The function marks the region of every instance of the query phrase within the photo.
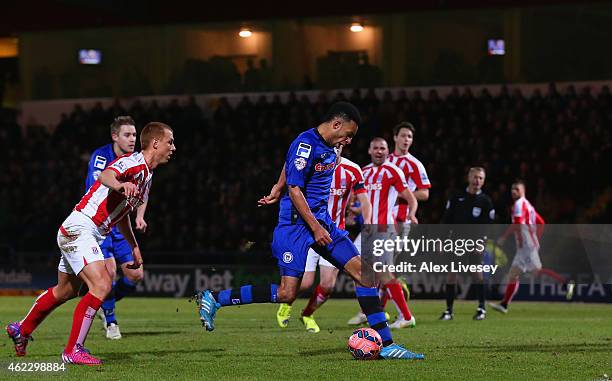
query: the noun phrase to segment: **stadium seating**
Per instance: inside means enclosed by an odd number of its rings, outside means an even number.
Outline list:
[[[22,133],[14,112],[2,110],[0,133],[0,244],[19,251],[46,250],[55,247],[55,236],[58,226],[83,193],[87,161],[92,150],[109,141],[108,126],[114,116],[128,114],[133,116],[139,127],[152,120],[165,121],[175,129],[177,152],[170,165],[159,170],[154,179],[151,201],[147,215],[150,231],[142,243],[145,250],[183,250],[214,251],[239,249],[249,240],[256,241],[255,249],[266,250],[275,222],[276,208],[257,209],[256,200],[267,191],[278,175],[290,140],[300,131],[316,125],[332,101],[345,98],[356,104],[363,113],[364,122],[348,154],[357,164],[366,165],[368,138],[379,135],[392,141],[391,131],[394,124],[403,120],[411,121],[417,128],[412,152],[426,164],[433,185],[430,200],[419,209],[420,222],[438,223],[449,193],[462,187],[467,167],[482,164],[488,171],[485,189],[493,198],[501,221],[508,221],[509,185],[517,176],[526,180],[530,199],[550,223],[593,221],[610,210],[608,204],[596,208],[597,197],[609,186],[610,153],[612,142],[612,97],[607,86],[595,95],[588,88],[576,89],[572,86],[558,90],[552,83],[547,92],[527,94],[505,88],[495,97],[485,90],[476,94],[456,88],[444,99],[434,91],[425,94],[401,91],[395,96],[389,91],[379,98],[373,91],[354,91],[350,94],[337,93],[332,100],[322,93],[315,102],[292,95],[284,102],[269,93],[245,98],[233,107],[223,98],[213,110],[202,110],[193,100],[181,105],[177,100],[164,105],[153,102],[136,102],[127,110],[117,103],[107,109],[99,106],[86,110],[76,104],[70,115],[65,115],[53,133],[37,126],[27,126]]]

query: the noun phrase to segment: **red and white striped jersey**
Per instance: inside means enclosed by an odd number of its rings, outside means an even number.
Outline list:
[[[146,163],[143,155],[139,152],[124,155],[118,158],[106,167],[116,173],[118,182],[130,182],[136,185],[138,189],[138,195],[127,198],[123,195],[105,186],[98,180],[94,183],[76,206],[75,210],[80,212],[91,218],[100,231],[107,235],[113,226],[128,214],[147,201],[153,175]]]
[[[356,194],[366,193],[364,182],[363,174],[359,166],[346,158],[342,157],[340,162],[336,167],[333,176],[330,191],[330,197],[328,203],[328,210],[332,219],[340,229],[345,229],[345,213],[351,191]]]
[[[538,215],[535,209],[525,197],[521,197],[515,201],[512,210],[512,215],[513,223],[519,225],[518,229],[515,234],[517,248],[526,248],[539,249],[538,227],[537,225],[539,221],[543,221]]]
[[[388,160],[400,168],[407,180],[409,189],[413,192],[418,189],[426,189],[431,188],[431,184],[424,166],[416,157],[409,153],[405,155],[398,155],[391,153]],[[400,198],[399,198],[393,210],[397,222],[403,223],[406,222],[408,213],[408,202]]]
[[[389,225],[393,225],[394,221],[393,208],[396,203],[399,194],[409,187],[408,186],[406,179],[400,168],[388,161],[377,167],[371,163],[363,168],[365,186],[372,204],[372,224]]]

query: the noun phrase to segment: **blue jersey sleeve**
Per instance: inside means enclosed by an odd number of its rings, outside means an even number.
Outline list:
[[[95,182],[98,178],[99,174],[104,170],[109,163],[108,159],[104,156],[98,154],[98,152],[94,152],[91,157],[88,166],[88,171],[86,179],[86,189],[89,189]]]
[[[312,164],[314,160],[313,144],[307,139],[299,136],[291,145],[287,153],[285,167],[287,185],[298,186],[302,188],[305,186],[308,175],[311,171]]]

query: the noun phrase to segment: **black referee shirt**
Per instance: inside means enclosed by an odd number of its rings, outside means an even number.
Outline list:
[[[495,212],[493,204],[489,196],[480,191],[476,195],[468,193],[466,189],[453,197],[447,201],[445,212],[443,216],[442,223],[447,224],[486,224],[493,223],[495,218]]]

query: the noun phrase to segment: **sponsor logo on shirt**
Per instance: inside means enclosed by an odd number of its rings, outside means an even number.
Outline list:
[[[122,171],[122,172],[125,171],[126,168],[124,163],[120,161],[117,162],[113,165]]]
[[[365,185],[366,190],[370,191],[375,190],[373,191],[382,190],[383,186],[382,183],[375,183],[373,184],[369,184]]]
[[[342,188],[338,189],[330,189],[330,195],[333,196],[341,196],[345,193],[346,189],[347,188]]]
[[[335,163],[331,163],[326,165],[319,163],[317,163],[314,168],[316,172],[322,172],[330,170],[333,170],[335,167]]]

